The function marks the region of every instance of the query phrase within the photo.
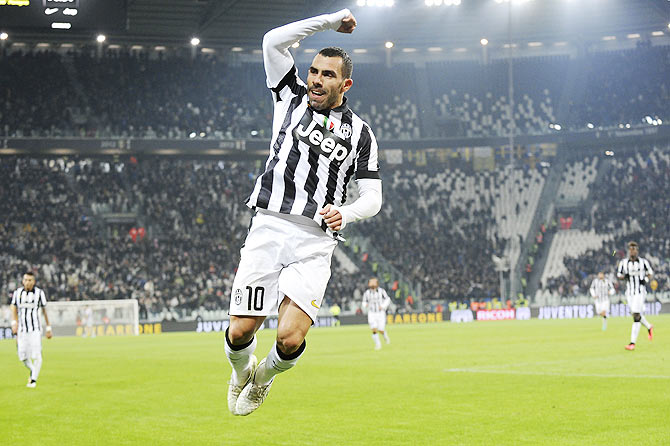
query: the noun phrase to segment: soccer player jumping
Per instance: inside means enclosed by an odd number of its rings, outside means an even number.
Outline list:
[[[268,87],[273,92],[274,112],[270,153],[264,172],[256,181],[246,205],[255,210],[246,240],[241,250],[241,259],[232,289],[229,327],[226,333],[225,353],[233,369],[228,391],[228,408],[234,415],[248,415],[263,404],[276,375],[293,367],[306,349],[305,337],[319,311],[330,275],[331,258],[341,231],[347,224],[376,215],[381,207],[382,198],[376,140],[369,126],[350,110],[344,95],[352,86],[352,61],[344,49],[333,47],[324,48],[313,58],[305,84],[299,77],[288,47],[317,32],[331,30],[349,34],[356,28],[356,20],[347,8],[336,13],[322,15],[286,25],[269,31],[263,38],[263,55]],[[267,356],[257,366],[255,334],[267,316],[279,314],[276,341]],[[345,206],[347,184],[353,176],[361,196],[353,203]]]

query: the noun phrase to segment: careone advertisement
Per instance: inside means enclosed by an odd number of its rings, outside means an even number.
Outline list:
[[[85,326],[58,326],[54,327],[54,336],[98,337],[107,336],[126,336],[134,334],[133,324],[103,324],[101,325],[94,325],[89,327]],[[162,327],[164,323],[139,323],[139,334],[159,334],[163,331]],[[0,340],[5,339],[11,339],[17,336],[12,334],[10,327],[0,327]]]
[[[409,324],[420,323],[418,324],[441,322],[445,319],[443,313],[439,312],[430,312],[426,313],[415,313],[393,314],[387,314],[387,324]]]
[[[77,326],[74,330],[74,335],[80,337],[118,336],[128,336],[134,334],[134,324],[100,324],[102,325],[84,326]],[[138,326],[138,334],[162,334],[162,323],[140,323]],[[68,332],[72,330],[70,326]]]
[[[540,307],[532,312],[538,311],[533,316],[539,319],[561,319],[592,318],[597,316],[593,303],[587,305],[571,305],[547,307]],[[662,304],[659,302],[646,302],[645,307],[644,314],[653,316],[661,313],[670,311],[670,304]],[[621,303],[610,305],[609,316],[616,317],[627,316],[631,315],[628,305]]]

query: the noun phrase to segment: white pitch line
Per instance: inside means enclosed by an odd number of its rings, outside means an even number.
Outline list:
[[[525,371],[499,370],[467,369],[469,368],[453,368],[451,369],[444,369],[444,372],[453,373],[470,373],[493,374],[523,375],[544,376],[575,377],[615,378],[624,378],[628,379],[632,378],[645,379],[670,379],[670,376],[664,375],[639,375],[617,374],[578,373],[543,372]]]

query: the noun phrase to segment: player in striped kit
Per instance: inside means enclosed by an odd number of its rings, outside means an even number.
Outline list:
[[[26,272],[23,277],[22,282],[23,286],[14,291],[11,302],[12,318],[11,326],[13,334],[17,334],[17,349],[19,358],[30,371],[27,387],[35,388],[42,364],[41,325],[39,313],[41,307],[46,324],[46,338],[52,338],[52,331],[46,310],[46,298],[43,290],[35,286],[35,275],[31,272]]]
[[[382,347],[379,337],[379,333],[382,334],[387,344],[390,344],[390,339],[385,329],[386,321],[386,311],[390,304],[391,300],[385,290],[379,287],[377,278],[371,278],[368,282],[368,288],[363,295],[362,304],[363,309],[368,311],[368,322],[372,332],[372,337],[375,344],[375,350],[380,350]]]
[[[607,318],[610,306],[610,302],[609,297],[614,294],[615,290],[611,281],[605,278],[605,274],[601,270],[598,274],[597,278],[593,280],[590,289],[590,293],[595,301],[595,305],[596,313],[602,316],[603,319],[602,324],[602,331],[606,330],[607,326]]]
[[[650,282],[653,275],[653,271],[648,261],[638,256],[639,251],[639,247],[636,242],[632,241],[628,243],[629,257],[620,261],[618,266],[617,275],[618,279],[626,282],[626,296],[630,310],[634,320],[631,332],[631,339],[629,344],[624,348],[634,351],[641,323],[647,328],[649,341],[653,340],[653,326],[646,319],[643,314],[645,298],[647,293],[646,284]]]
[[[352,86],[353,63],[347,53],[340,48],[330,47],[322,49],[314,58],[309,69],[306,83],[300,79],[289,49],[292,45],[317,32],[331,30],[344,33],[352,33],[357,22],[348,9],[307,19],[270,30],[263,38],[263,57],[267,80],[274,103],[274,115],[269,158],[246,203],[256,211],[241,253],[240,263],[232,286],[229,327],[226,333],[225,353],[233,369],[228,391],[228,408],[235,415],[248,415],[259,407],[266,398],[276,375],[293,367],[304,352],[306,334],[316,318],[330,275],[331,257],[339,239],[339,231],[355,221],[373,216],[379,212],[382,200],[376,141],[370,127],[349,108],[345,94]],[[278,314],[276,341],[267,356],[256,365],[256,333],[267,315]],[[345,206],[347,185],[354,178],[359,191],[359,199]]]

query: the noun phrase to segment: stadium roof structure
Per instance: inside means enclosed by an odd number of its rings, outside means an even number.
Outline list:
[[[640,33],[642,39],[658,30],[670,35],[670,1],[663,0],[510,0],[462,0],[458,6],[427,6],[425,0],[394,0],[394,7],[358,6],[359,3],[378,3],[350,0],[127,0],[127,30],[106,32],[110,43],[170,45],[187,45],[193,36],[199,37],[203,46],[224,47],[259,48],[262,36],[268,29],[300,18],[349,7],[359,19],[359,29],[348,41],[349,45],[360,47],[376,47],[390,40],[401,46],[423,46],[456,45],[480,41],[485,36],[491,41],[518,41],[581,40],[600,39],[602,35]],[[18,29],[10,31],[14,37],[27,41],[90,41],[93,31],[74,33]],[[340,37],[316,36],[314,45],[338,43]]]

